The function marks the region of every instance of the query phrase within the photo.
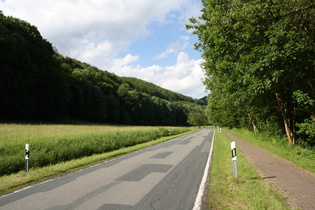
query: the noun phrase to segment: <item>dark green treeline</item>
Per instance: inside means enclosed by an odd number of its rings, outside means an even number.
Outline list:
[[[194,113],[202,113],[205,105],[203,101],[194,99],[162,88],[155,85],[138,79],[119,77],[112,73],[100,70],[86,63],[58,54],[49,42],[42,37],[37,28],[22,20],[5,16],[0,12],[0,120],[42,120],[56,122],[68,119],[105,123],[113,123],[137,125],[187,125],[188,116]]]
[[[203,65],[207,76],[205,83],[211,91],[207,111],[209,118],[213,124],[222,126],[247,128],[272,134],[286,135],[291,146],[296,143],[315,146],[315,15],[315,2],[307,0],[257,0],[253,1],[243,0],[202,0],[203,6],[202,13],[199,19],[191,18],[191,25],[187,25],[187,29],[193,29],[200,41],[194,45],[200,50],[205,61]]]

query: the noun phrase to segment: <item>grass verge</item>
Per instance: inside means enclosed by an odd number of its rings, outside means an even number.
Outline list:
[[[228,138],[224,133],[216,132],[210,177],[208,192],[208,208],[215,209],[289,209],[285,202],[285,199],[275,191],[265,186],[262,180],[250,163],[248,163],[242,154],[238,151],[238,179],[234,178],[232,166],[230,146],[231,141]]]
[[[185,135],[195,132],[197,130],[193,130],[188,132],[172,136],[160,138],[155,140],[140,144],[101,154],[94,155],[56,164],[44,167],[36,168],[31,168],[29,172],[21,171],[15,174],[7,175],[0,177],[0,194],[8,193],[8,192],[36,183],[47,180],[51,178],[63,175],[95,164],[106,161],[113,158],[129,153],[160,143]]]
[[[288,141],[284,136],[283,138],[277,137],[273,137],[266,135],[262,133],[254,133],[244,129],[234,129],[230,130],[226,129],[243,139],[245,139],[250,142],[260,147],[289,161],[295,164],[314,175],[315,175],[315,148],[304,148],[298,145],[290,147]]]

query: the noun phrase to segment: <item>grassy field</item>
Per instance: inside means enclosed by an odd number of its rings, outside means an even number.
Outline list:
[[[208,208],[215,209],[289,209],[286,204],[283,197],[273,190],[266,187],[263,183],[263,181],[252,166],[247,162],[242,154],[238,153],[238,179],[234,178],[232,166],[230,146],[231,141],[226,137],[224,133],[216,132],[215,139],[214,149],[213,153],[208,195]]]
[[[83,125],[34,125],[12,124],[0,124],[0,176],[7,175],[23,170],[25,167],[25,144],[30,144],[30,167],[37,168],[89,156],[96,154],[100,154],[113,151],[154,140],[166,136],[171,136],[189,131],[189,128],[181,127],[155,127],[109,126],[93,125],[89,126]]]
[[[192,130],[187,133],[182,133],[177,135],[164,137],[151,141],[145,143],[139,144],[129,147],[124,148],[110,152],[99,154],[68,161],[55,164],[44,167],[37,167],[33,168],[27,173],[23,171],[9,175],[0,176],[0,194],[12,191],[28,185],[42,181],[78,170],[100,162],[103,162],[112,158],[132,152],[157,144],[185,135],[189,133],[194,132],[194,130]]]

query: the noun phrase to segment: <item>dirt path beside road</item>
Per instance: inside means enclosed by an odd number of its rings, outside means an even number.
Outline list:
[[[269,152],[242,139],[229,132],[225,131],[224,132],[231,140],[236,142],[236,146],[242,153],[246,158],[246,159],[254,165],[262,179],[269,185],[278,189],[280,193],[287,197],[287,202],[289,206],[293,209],[315,209],[315,176],[311,175],[290,162],[272,154]]]

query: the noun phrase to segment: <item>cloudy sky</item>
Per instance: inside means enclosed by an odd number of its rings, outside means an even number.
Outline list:
[[[187,18],[200,16],[201,0],[71,0],[0,0],[0,8],[6,16],[13,16],[25,20],[38,28],[42,35],[46,39],[62,54],[86,62],[99,68],[114,73],[119,76],[136,77],[188,96],[199,98],[206,95],[205,88],[202,82],[204,74],[200,66],[202,62],[199,52],[194,50],[193,44],[198,39],[185,29],[185,23],[189,23]]]

